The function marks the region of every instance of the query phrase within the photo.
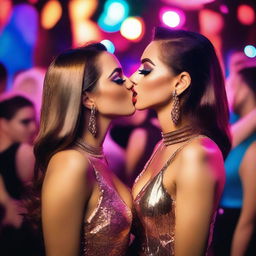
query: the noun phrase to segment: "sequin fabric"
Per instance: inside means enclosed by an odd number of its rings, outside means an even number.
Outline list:
[[[174,159],[177,154],[188,142],[182,146],[171,156],[163,167],[152,179],[148,181],[134,199],[134,228],[136,231],[137,242],[139,250],[138,255],[143,256],[174,256],[175,230],[175,208],[176,202],[166,190],[163,184],[163,180],[164,172]],[[147,168],[159,148],[164,147],[161,142],[149,161],[140,175],[136,178],[135,184],[136,184]],[[213,223],[215,218],[214,216],[211,224],[208,247],[209,248],[213,226]]]
[[[132,214],[130,209],[120,197],[117,192],[106,178],[104,178],[101,174],[100,170],[108,168],[105,159],[102,159],[90,157],[90,161],[94,170],[100,190],[100,195],[96,209],[92,213],[87,220],[84,221],[84,225],[82,241],[82,256],[120,256],[125,255],[129,244],[129,237],[132,218]]]

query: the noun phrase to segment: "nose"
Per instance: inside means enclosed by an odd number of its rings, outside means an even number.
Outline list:
[[[134,87],[135,86],[137,85],[138,75],[137,71],[135,71],[129,78],[129,79],[132,83]]]
[[[37,126],[36,121],[35,121],[31,122],[31,123],[29,127],[30,134],[31,133],[35,133],[37,129]]]
[[[131,90],[135,84],[134,83],[129,77],[126,81],[126,88],[129,90]]]

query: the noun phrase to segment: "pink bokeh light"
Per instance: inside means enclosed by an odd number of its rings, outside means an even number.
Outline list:
[[[240,5],[237,10],[237,17],[240,22],[241,23],[245,25],[252,25],[255,21],[255,12],[253,8],[251,6],[247,5]]]
[[[185,24],[185,20],[186,20],[184,12],[178,9],[168,8],[169,7],[165,7],[161,9],[159,14],[162,24],[168,27],[175,28],[180,28]]]

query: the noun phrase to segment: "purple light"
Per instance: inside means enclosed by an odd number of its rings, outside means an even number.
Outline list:
[[[183,26],[185,22],[185,17],[184,13],[180,10],[175,9],[171,9],[163,8],[160,12],[160,17],[164,25],[165,25],[172,28],[179,28]]]
[[[229,10],[227,6],[223,4],[221,5],[220,6],[220,11],[224,14],[228,14],[229,12]]]
[[[218,211],[219,215],[225,214],[224,213],[224,209],[220,208],[219,209]]]

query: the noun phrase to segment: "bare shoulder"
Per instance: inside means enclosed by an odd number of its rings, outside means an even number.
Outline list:
[[[192,161],[208,161],[212,159],[218,160],[222,160],[223,162],[222,154],[219,148],[214,141],[207,137],[197,137],[199,138],[195,138],[192,142],[185,146],[181,153],[182,157],[188,159]]]
[[[68,149],[70,150],[66,150],[60,151],[53,155],[49,163],[50,166],[50,164],[52,165],[56,164],[61,165],[67,165],[70,167],[76,168],[80,166],[83,167],[87,165],[88,164],[88,160],[83,154],[78,151],[73,149]]]
[[[180,167],[180,178],[186,177],[186,179],[191,178],[191,180],[199,178],[199,180],[203,179],[203,180],[211,182],[216,182],[219,178],[223,178],[225,173],[224,166],[224,162],[221,151],[214,141],[209,138],[205,137],[198,137],[188,144],[183,149],[180,153],[180,159],[179,163]]]
[[[52,157],[49,162],[47,169],[47,176],[61,176],[61,179],[67,178],[68,179],[73,177],[74,178],[85,177],[86,175],[87,170],[89,166],[88,160],[83,154],[78,151],[73,149],[68,149],[70,150],[65,150],[58,152],[52,156]]]

